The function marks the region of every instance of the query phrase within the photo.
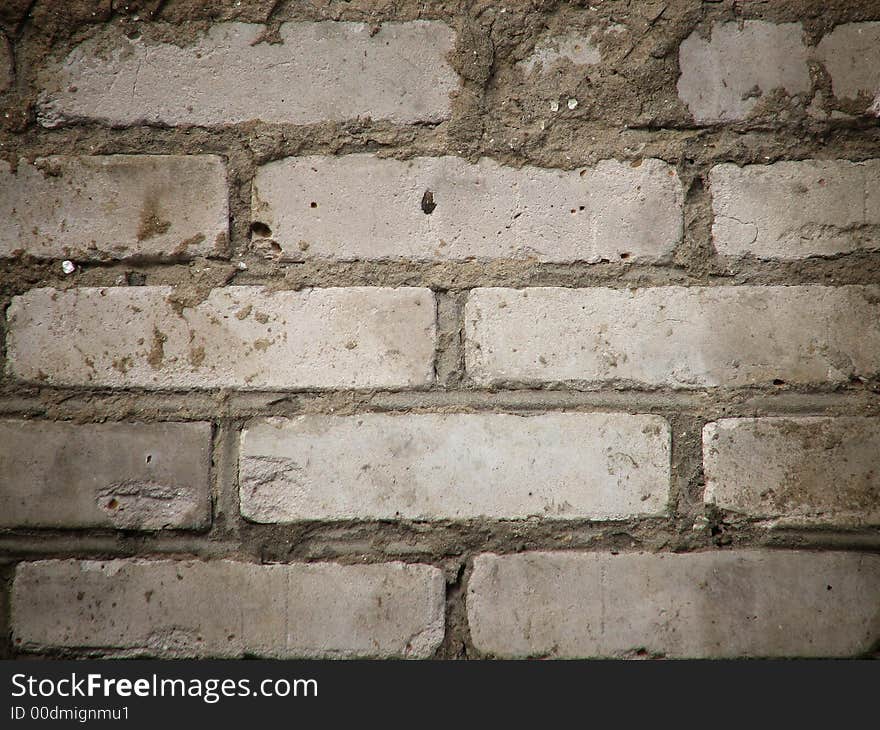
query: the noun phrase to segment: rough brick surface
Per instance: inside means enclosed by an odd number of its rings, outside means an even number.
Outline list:
[[[724,255],[752,255],[767,259],[795,259],[813,255],[830,255],[861,249],[880,249],[880,160],[861,162],[808,160],[741,167],[731,164],[718,165],[711,170],[710,177],[714,213],[713,238],[717,252]]]
[[[430,566],[397,563],[351,566],[323,563],[279,565],[260,565],[227,561],[214,562],[113,560],[109,561],[58,560],[19,564],[13,586],[12,623],[15,640],[23,651],[70,647],[89,648],[106,652],[171,657],[238,657],[245,653],[269,657],[405,657],[420,658],[430,656],[443,639],[445,583],[441,571]]]
[[[880,556],[851,553],[744,551],[683,554],[526,553],[503,556],[488,554],[477,557],[469,580],[467,602],[470,631],[475,646],[482,652],[507,657],[543,656],[564,657],[633,656],[642,653],[671,657],[806,656],[852,656],[868,651],[880,636]]]
[[[40,527],[65,528],[110,527],[123,529],[202,528],[211,523],[210,473],[211,427],[209,423],[118,423],[86,424],[46,421],[0,420],[0,527]]]
[[[179,156],[157,155],[113,155],[105,156],[57,156],[38,159],[31,163],[22,158],[14,169],[6,162],[0,160],[0,217],[5,221],[0,233],[0,257],[23,253],[36,257],[82,259],[120,259],[132,257],[178,257],[224,254],[227,247],[228,215],[225,165],[221,158],[209,155]]]
[[[7,313],[9,333],[7,339],[9,373],[20,380],[57,385],[88,385],[113,387],[180,388],[401,388],[423,385],[432,381],[435,338],[435,302],[429,289],[354,287],[271,292],[260,287],[228,287],[211,290],[203,301],[179,301],[170,287],[110,287],[66,290],[36,289],[14,299]]]
[[[751,517],[770,518],[778,525],[830,525],[849,527],[880,525],[880,419],[851,417],[725,419],[708,424],[703,429],[703,460],[706,479],[704,502]]]
[[[264,235],[281,245],[284,258],[297,260],[316,257],[347,260],[404,258],[417,260],[528,259],[553,262],[615,260],[657,261],[669,255],[681,237],[683,193],[677,175],[671,165],[656,159],[643,160],[639,166],[608,160],[589,168],[570,170],[507,167],[485,158],[475,165],[456,157],[418,158],[407,161],[378,158],[368,153],[340,157],[310,156],[276,161],[259,169],[255,180],[252,217],[271,229]]]
[[[793,95],[810,92],[811,84],[802,27],[799,23],[774,24],[757,20],[747,20],[739,22],[717,23],[711,27],[711,37],[707,40],[697,30],[681,43],[679,50],[680,75],[678,82],[678,94],[697,122],[735,121],[748,117],[759,103],[761,97],[779,89]]]
[[[445,56],[455,44],[452,29],[440,22],[416,21],[400,23],[383,23],[374,36],[368,24],[335,22],[281,24],[279,45],[260,41],[266,27],[241,23],[217,23],[190,46],[128,38],[121,29],[105,28],[97,31],[44,76],[43,90],[38,107],[38,121],[49,127],[85,119],[118,125],[149,124],[219,126],[255,120],[282,123],[306,124],[364,116],[401,123],[441,121],[450,115],[450,94],[459,84]]]
[[[823,37],[816,49],[816,54],[831,76],[833,93],[840,99],[856,99],[862,96],[865,102],[870,102],[880,90],[880,76],[877,71],[880,66],[880,22],[864,22],[838,25],[828,34]]]
[[[563,381],[588,384],[615,383],[682,388],[768,384],[776,380],[794,383],[845,382],[854,377],[872,377],[880,371],[880,288],[867,286],[803,286],[658,287],[634,290],[539,288],[521,290],[490,288],[473,290],[465,310],[466,360],[469,375],[483,387],[506,382],[541,383]]]
[[[414,415],[304,416],[294,419],[268,419],[251,422],[242,435],[239,478],[242,514],[260,523],[318,519],[406,519],[519,518],[538,516],[553,519],[576,518],[612,519],[665,513],[669,488],[669,426],[662,417],[647,415],[567,413],[526,416],[503,414],[434,414]]]

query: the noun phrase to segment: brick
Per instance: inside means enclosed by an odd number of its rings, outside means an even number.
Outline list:
[[[440,569],[425,565],[396,563],[349,566],[326,563],[267,565],[233,562],[115,560],[101,561],[50,560],[18,564],[13,585],[12,608],[13,638],[20,651],[36,651],[60,648],[90,649],[112,654],[170,657],[239,657],[245,654],[276,658],[402,657],[421,658],[431,656],[444,637],[445,583]]]
[[[275,161],[258,169],[254,187],[252,217],[271,229],[264,235],[281,245],[283,258],[298,260],[317,257],[346,260],[369,259],[457,260],[474,259],[525,259],[553,262],[614,260],[625,259],[654,262],[669,257],[682,234],[683,190],[673,167],[657,159],[645,159],[637,166],[608,159],[591,168],[569,170],[507,167],[487,158],[474,165],[456,157],[418,158],[407,161],[378,158],[368,153],[338,157],[312,156]]]
[[[173,258],[225,254],[227,246],[228,214],[225,164],[221,158],[209,155],[180,156],[164,155],[112,155],[104,156],[56,156],[36,159],[33,164],[21,158],[15,168],[0,160],[0,216],[5,224],[0,231],[0,258],[25,253],[34,257],[91,260],[138,258]]]
[[[798,23],[774,24],[756,20],[713,24],[709,40],[702,37],[699,31],[695,31],[679,46],[679,64],[681,73],[677,86],[679,96],[698,123],[707,123],[742,120],[751,114],[761,98],[779,88],[791,95],[808,93],[811,88],[807,52],[803,39],[803,27]]]
[[[44,74],[37,119],[43,126],[54,127],[82,120],[94,120],[114,125],[148,124],[222,126],[255,120],[274,123],[310,124],[325,121],[341,121],[362,116],[399,123],[438,122],[450,117],[450,93],[458,88],[457,77],[446,58],[454,45],[454,33],[447,25],[433,20],[383,24],[373,36],[370,24],[339,22],[283,23],[279,29],[281,43],[260,42],[266,26],[240,23],[217,23],[196,39],[191,45],[126,38],[121,28],[102,27]],[[164,28],[141,24],[144,36]]]
[[[861,162],[809,160],[740,167],[732,164],[718,165],[709,172],[714,212],[713,237],[716,249],[720,254],[738,256],[749,254],[763,259],[796,259],[816,255],[832,255],[856,250],[880,248],[880,159]]]
[[[831,77],[833,94],[840,99],[856,99],[863,95],[865,103],[870,103],[880,88],[880,22],[864,22],[838,25],[828,34],[823,37],[816,49],[816,56],[824,65]]]
[[[477,557],[468,583],[467,610],[471,637],[476,648],[483,653],[504,657],[548,656],[562,658],[660,655],[672,658],[778,657],[845,657],[866,653],[880,637],[880,556],[855,553],[739,550],[684,554],[525,553],[501,556],[488,553]]]
[[[768,384],[777,379],[792,383],[848,382],[851,378],[875,377],[880,367],[880,288],[873,286],[777,286],[660,287],[626,290],[597,287],[588,289],[534,288],[522,290],[491,288],[473,290],[465,306],[466,370],[479,386],[492,386],[511,382],[533,384],[564,382],[590,387],[601,384],[687,388]]]
[[[0,32],[0,93],[2,93],[11,87],[14,80],[14,61],[11,46],[8,40],[4,34]]]
[[[880,419],[855,417],[726,418],[706,425],[703,430],[703,460],[706,479],[705,502],[746,516],[773,520],[776,525],[825,525],[841,527],[880,526]]]
[[[8,311],[7,364],[9,374],[22,381],[47,384],[180,389],[221,388],[258,389],[401,388],[424,385],[432,381],[435,340],[435,301],[429,289],[359,287],[280,291],[235,286],[211,290],[202,301],[184,299],[169,286],[70,289],[35,289],[13,299]]]
[[[666,512],[670,478],[669,425],[659,416],[593,413],[548,413],[529,416],[494,414],[365,414],[349,417],[310,415],[290,419],[276,418],[253,420],[242,433],[239,478],[242,515],[257,522],[285,522],[301,520],[392,519],[467,519],[480,517],[513,519],[537,516],[552,519],[621,519],[638,515],[658,515]]]
[[[118,423],[86,424],[46,421],[0,420],[0,527],[75,528],[105,527],[132,530],[156,530],[166,528],[202,528],[210,525],[211,505],[209,474],[211,454],[211,425],[207,423]]]
[[[587,34],[570,29],[560,34],[548,34],[541,37],[535,45],[534,50],[528,57],[516,64],[526,75],[539,74],[548,74],[559,62],[567,62],[576,66],[587,66],[599,64],[602,59],[599,45],[601,40],[600,34],[594,29]]]

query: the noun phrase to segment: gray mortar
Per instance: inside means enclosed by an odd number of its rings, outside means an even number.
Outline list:
[[[396,559],[442,567],[447,579],[447,633],[437,657],[474,657],[463,604],[473,555],[489,550],[504,553],[530,549],[647,550],[686,551],[749,546],[827,548],[880,552],[880,530],[781,529],[702,507],[701,426],[717,417],[769,415],[880,415],[880,381],[850,383],[840,387],[696,390],[578,390],[568,387],[477,389],[465,378],[461,341],[463,303],[471,287],[704,285],[880,282],[880,253],[857,253],[791,262],[721,259],[712,249],[708,170],[722,161],[743,164],[814,158],[861,160],[880,157],[880,125],[867,116],[817,121],[804,113],[810,100],[767,95],[756,118],[740,123],[696,128],[675,93],[678,44],[695,29],[706,35],[713,22],[755,18],[779,22],[801,21],[810,44],[838,23],[880,18],[880,0],[792,0],[770,3],[700,2],[693,0],[636,3],[608,0],[592,11],[588,2],[495,3],[485,0],[372,2],[332,0],[316,8],[285,0],[130,0],[7,0],[0,9],[0,28],[12,44],[16,67],[13,86],[0,100],[9,114],[0,116],[0,156],[12,162],[50,154],[215,153],[228,160],[230,221],[229,258],[180,262],[133,261],[82,265],[74,275],[62,276],[59,262],[0,261],[0,310],[4,315],[12,296],[36,287],[111,286],[127,282],[176,285],[181,301],[198,301],[212,285],[261,284],[277,289],[364,284],[426,286],[438,293],[437,383],[430,390],[321,393],[151,392],[22,387],[0,371],[0,415],[84,422],[123,420],[211,420],[215,427],[212,478],[214,521],[208,532],[172,531],[154,534],[106,530],[0,530],[0,658],[15,655],[8,636],[8,589],[15,561],[44,557],[174,556],[262,561],[323,560],[357,563]],[[672,424],[673,509],[669,517],[599,523],[584,521],[351,522],[256,526],[239,517],[237,487],[238,433],[253,415],[442,411],[612,410],[663,414]],[[451,154],[473,161],[485,155],[513,167],[526,164],[571,169],[605,159],[660,158],[674,165],[685,189],[685,234],[668,266],[643,266],[617,262],[565,265],[520,262],[419,264],[311,262],[293,265],[262,257],[249,246],[251,181],[258,165],[292,155],[367,152],[403,159]],[[46,57],[62,57],[88,34],[91,24],[110,23],[151,40],[186,44],[213,22],[227,20],[266,23],[265,41],[276,42],[279,23],[290,20],[350,20],[372,23],[420,18],[446,20],[459,37],[451,62],[463,79],[449,122],[402,126],[366,119],[302,126],[252,123],[212,129],[145,127],[117,129],[86,123],[47,131],[34,123],[35,77]],[[623,40],[603,42],[616,73],[600,67],[585,80],[565,71],[546,80],[546,86],[516,86],[516,63],[530,54],[544,29],[625,23],[631,31]],[[812,92],[831,98],[831,81],[821,64],[811,64]],[[549,116],[548,99],[578,97],[579,107]],[[0,365],[5,364],[5,316],[0,317]],[[136,18],[166,23],[147,32]],[[855,115],[864,108],[839,103],[835,108]]]

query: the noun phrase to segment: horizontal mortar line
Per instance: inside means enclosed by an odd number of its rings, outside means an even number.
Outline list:
[[[327,120],[303,124],[254,120],[245,122],[209,125],[187,124],[176,125],[158,122],[144,122],[120,125],[86,118],[68,121],[56,127],[44,127],[32,121],[23,131],[0,135],[0,139],[21,139],[24,135],[29,146],[37,146],[41,141],[73,136],[86,152],[93,150],[93,143],[82,133],[94,133],[103,138],[110,137],[123,145],[122,150],[145,150],[141,134],[148,131],[151,135],[150,150],[180,140],[185,146],[194,146],[193,134],[198,135],[198,143],[203,143],[203,137],[215,138],[219,141],[229,138],[243,146],[248,140],[262,137],[288,139],[279,145],[296,149],[300,155],[330,147],[331,143],[299,145],[299,138],[310,139],[323,132],[353,135],[347,144],[351,146],[368,146],[384,150],[393,146],[373,139],[377,132],[407,135],[420,131],[433,132],[458,121],[455,115],[447,119],[436,121],[426,120],[403,123],[380,119],[367,121],[363,119]],[[731,133],[770,137],[790,136],[793,130],[804,131],[799,125],[741,120],[716,123],[641,124],[613,123],[595,119],[562,119],[553,121],[556,128],[576,127],[580,134],[606,134],[611,137],[625,133],[644,133],[680,137],[688,142],[696,138],[707,140]],[[811,119],[811,128],[802,144],[826,150],[827,142],[823,143],[820,137],[830,131],[856,134],[873,129],[874,125],[871,119]],[[455,154],[455,143],[451,142],[445,145],[448,154]],[[494,147],[480,147],[485,155],[499,151]],[[369,136],[360,145],[359,134]],[[131,144],[124,144],[127,136],[133,137]],[[226,145],[218,145],[217,150],[224,150]],[[630,153],[627,157],[639,157]]]
[[[854,251],[832,257],[762,262],[713,257],[707,270],[673,264],[583,263],[561,264],[502,259],[478,261],[423,262],[409,260],[345,262],[326,259],[298,263],[276,264],[244,258],[210,260],[218,271],[244,260],[249,270],[236,270],[228,283],[217,282],[213,289],[228,286],[262,286],[274,291],[295,291],[303,289],[359,286],[382,287],[421,287],[444,291],[465,291],[483,287],[520,288],[538,287],[638,289],[668,286],[715,287],[755,285],[760,286],[788,286],[814,284],[834,287],[852,284],[877,284],[880,265],[880,251]],[[138,263],[129,261],[81,263],[79,271],[73,277],[61,275],[59,260],[18,265],[12,260],[0,261],[0,280],[9,277],[4,297],[19,295],[36,288],[102,288],[131,286],[116,282],[118,276],[134,271],[150,277],[147,286],[189,286],[192,282],[180,280],[180,272],[189,270],[196,261]],[[26,282],[23,286],[15,283],[15,279]]]
[[[329,534],[302,535],[303,524],[254,526],[249,535],[240,541],[181,539],[166,536],[121,538],[89,534],[82,530],[65,534],[58,531],[0,534],[0,560],[11,562],[46,559],[188,559],[231,560],[260,563],[347,562],[358,564],[394,561],[442,564],[450,560],[466,561],[482,553],[520,553],[524,551],[553,551],[619,553],[695,553],[723,549],[729,551],[763,548],[785,550],[811,550],[832,549],[880,552],[880,530],[855,530],[761,529],[755,526],[747,530],[725,529],[726,544],[722,547],[703,539],[689,543],[681,533],[673,530],[658,530],[655,525],[566,521],[518,521],[484,520],[471,523],[430,522],[418,523],[423,533],[414,535],[411,524],[360,522],[343,529],[330,522],[322,526]],[[380,544],[406,540],[406,550],[387,549]],[[364,550],[364,542],[374,543]],[[276,556],[286,552],[283,560]]]
[[[119,413],[123,418],[135,416],[158,420],[177,415],[180,420],[220,420],[283,414],[388,412],[439,409],[469,411],[594,409],[702,414],[714,418],[735,415],[754,415],[815,413],[880,415],[880,398],[877,393],[863,389],[833,390],[826,392],[778,392],[735,389],[701,390],[697,392],[666,390],[644,391],[590,391],[546,389],[497,390],[371,391],[287,392],[283,391],[244,392],[220,391],[109,391],[57,387],[30,394],[0,396],[0,414],[17,415],[51,414],[52,419],[68,413],[72,419],[84,412],[96,412],[96,419],[107,420],[108,414]]]

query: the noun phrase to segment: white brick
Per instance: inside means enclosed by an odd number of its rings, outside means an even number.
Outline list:
[[[114,654],[168,657],[238,657],[246,654],[277,658],[314,657],[424,658],[432,654],[443,639],[445,586],[441,571],[430,566],[395,563],[349,566],[326,563],[271,565],[231,562],[113,560],[107,561],[54,560],[19,564],[13,584],[12,623],[15,645],[24,652],[66,647]]]
[[[481,517],[511,519],[539,516],[550,519],[616,519],[665,513],[670,480],[669,425],[660,416],[592,413],[551,413],[530,416],[499,414],[369,414],[347,417],[313,415],[252,421],[242,434],[239,478],[242,515],[257,522],[282,522],[316,519],[467,519]]]
[[[810,92],[811,84],[802,27],[799,23],[774,24],[757,20],[737,21],[712,25],[710,40],[706,40],[695,30],[679,47],[679,64],[681,72],[678,82],[679,97],[687,106],[696,121],[706,123],[741,120],[749,116],[761,96],[780,88],[791,95]]]
[[[778,286],[659,287],[633,290],[541,288],[519,290],[495,288],[473,290],[465,308],[466,361],[468,372],[478,385],[487,386],[512,382],[531,384],[566,382],[583,385],[612,384],[685,388],[766,384],[778,379],[793,383],[847,382],[851,377],[875,377],[880,371],[880,288],[869,286],[805,286]]]
[[[102,27],[43,75],[43,89],[38,106],[38,120],[48,128],[80,120],[95,120],[115,125],[150,124],[220,126],[255,120],[279,123],[306,124],[364,116],[401,123],[442,121],[450,116],[450,93],[459,87],[457,79],[446,58],[454,45],[454,34],[447,25],[432,21],[386,23],[373,35],[369,24],[340,22],[286,23],[280,26],[280,45],[260,41],[265,26],[240,23],[218,23],[187,46],[127,38],[120,28]]]
[[[685,554],[526,553],[502,556],[488,554],[477,557],[468,584],[467,609],[472,640],[479,651],[503,657],[551,656],[560,658],[634,656],[642,653],[677,658],[853,656],[868,651],[880,636],[877,608],[880,603],[880,556],[853,553],[744,550]]]
[[[223,254],[227,246],[228,214],[225,164],[218,156],[112,155],[108,156],[58,156],[36,159],[33,164],[21,158],[16,169],[0,160],[0,218],[5,222],[0,232],[0,257],[22,253],[41,258],[116,259],[145,256],[170,258]]]
[[[252,218],[270,227],[266,236],[281,245],[284,258],[295,260],[317,257],[346,260],[369,259],[461,260],[524,259],[553,262],[619,260],[657,261],[669,256],[682,234],[682,189],[674,168],[658,159],[645,159],[637,166],[606,159],[594,167],[571,170],[506,167],[486,158],[473,165],[457,157],[417,158],[407,161],[378,158],[368,153],[340,157],[310,156],[280,160],[258,169],[254,187]],[[426,193],[431,193],[434,208],[427,205]]]
[[[87,288],[66,290],[36,289],[13,299],[8,311],[7,361],[9,373],[18,380],[56,385],[78,385],[182,389],[199,388],[284,389],[371,388],[407,388],[432,382],[435,339],[435,301],[429,289],[352,287],[275,292],[258,287],[228,287],[211,290],[204,301],[186,306],[172,300],[172,287]]]
[[[109,527],[124,529],[201,528],[210,524],[211,506],[209,474],[211,445],[210,423],[118,423],[84,424],[49,421],[0,420],[0,527],[90,528]]]
[[[831,76],[833,93],[840,99],[855,99],[862,95],[867,96],[868,103],[880,90],[880,22],[865,22],[839,25],[823,37],[816,49],[816,55],[822,62]]]
[[[766,259],[795,259],[815,255],[830,255],[864,249],[880,249],[880,159],[861,162],[808,160],[796,162],[779,162],[769,165],[751,165],[741,168],[732,164],[722,164],[711,169],[710,176],[714,215],[713,238],[718,254],[737,256],[749,254]]]
[[[704,502],[752,517],[771,519],[778,525],[829,525],[843,527],[880,526],[880,419],[855,417],[726,418],[706,425],[703,431],[703,460],[706,479]]]
[[[533,51],[528,57],[517,63],[517,67],[521,68],[526,75],[531,75],[537,72],[544,75],[549,74],[559,62],[567,62],[576,66],[587,66],[599,64],[602,59],[600,48],[601,36],[595,28],[587,34],[572,29],[560,34],[546,34],[537,41]]]

